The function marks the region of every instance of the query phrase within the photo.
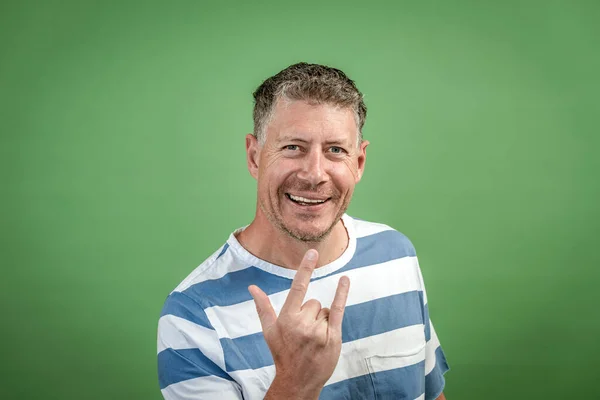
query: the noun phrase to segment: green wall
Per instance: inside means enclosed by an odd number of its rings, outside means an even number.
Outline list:
[[[596,1],[391,1],[307,1],[302,2],[264,1],[83,2],[3,2],[0,6],[1,223],[2,229],[0,399],[159,399],[155,357],[157,320],[164,298],[186,275],[224,242],[231,230],[252,221],[256,188],[244,165],[244,135],[252,130],[252,92],[262,80],[292,63],[303,60],[338,66],[356,80],[370,108],[364,134],[370,142],[366,174],[355,194],[349,214],[392,225],[409,236],[417,247],[429,294],[431,314],[450,363],[446,391],[448,399],[545,399],[598,398],[600,346],[598,237],[600,233],[599,82],[600,4]]]

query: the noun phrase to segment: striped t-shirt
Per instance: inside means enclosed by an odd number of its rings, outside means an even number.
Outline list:
[[[436,399],[444,388],[444,374],[448,369],[444,354],[429,318],[426,294],[414,247],[406,237],[388,226],[354,219],[344,214],[342,220],[349,236],[348,247],[338,259],[314,271],[305,300],[313,298],[319,300],[323,307],[330,307],[340,277],[345,274],[351,281],[342,327],[342,350],[337,366],[321,392],[320,399]],[[269,297],[277,314],[284,303],[296,271],[271,264],[254,256],[243,248],[233,232],[223,246],[190,274],[167,298],[158,325],[158,371],[160,388],[165,399],[263,399],[275,375],[273,360],[263,336],[255,306],[247,287],[252,284],[259,286]]]

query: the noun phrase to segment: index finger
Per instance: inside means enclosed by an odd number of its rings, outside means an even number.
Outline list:
[[[282,313],[300,311],[304,298],[306,294],[312,273],[316,267],[318,256],[318,251],[311,249],[306,252],[293,280],[286,300],[281,310]]]

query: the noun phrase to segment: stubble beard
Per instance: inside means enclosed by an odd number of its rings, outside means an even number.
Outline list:
[[[299,241],[307,243],[317,243],[323,241],[331,232],[346,211],[349,205],[349,201],[344,204],[340,209],[330,225],[326,230],[320,233],[314,233],[295,230],[287,226],[284,221],[283,217],[267,209],[262,201],[259,201],[259,206],[271,224],[290,237]],[[336,198],[332,198],[328,201],[332,201]]]

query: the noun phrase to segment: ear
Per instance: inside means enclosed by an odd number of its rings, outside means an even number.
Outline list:
[[[252,134],[246,134],[246,144],[247,166],[251,176],[258,180],[259,161],[260,151],[260,146],[256,137]]]
[[[357,163],[357,174],[356,183],[358,183],[361,179],[364,172],[364,170],[366,162],[366,149],[369,144],[369,141],[365,140],[363,140],[359,147]]]

